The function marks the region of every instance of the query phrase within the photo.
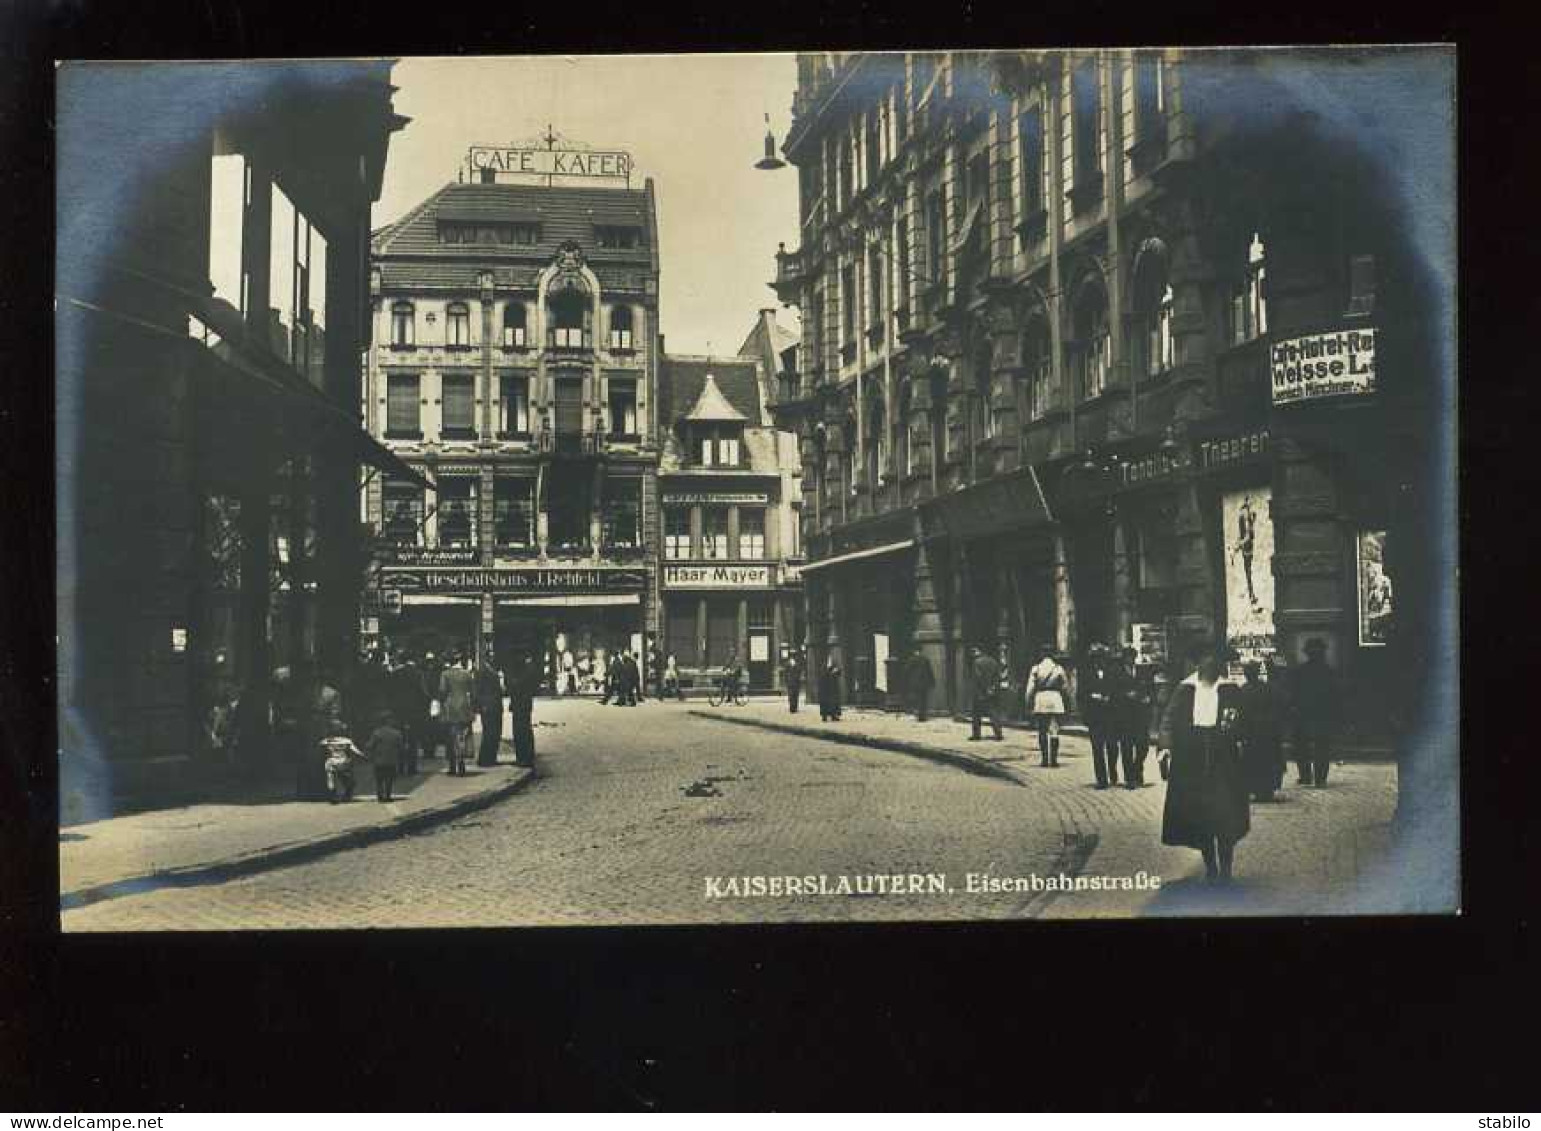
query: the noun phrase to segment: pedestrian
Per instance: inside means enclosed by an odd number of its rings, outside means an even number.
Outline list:
[[[788,649],[782,665],[784,686],[786,691],[790,713],[797,713],[802,686],[802,667],[796,649]]]
[[[930,696],[935,685],[935,678],[930,662],[917,647],[909,656],[904,669],[906,690],[911,708],[914,712],[918,722],[926,722]]]
[[[675,656],[671,653],[667,658],[663,676],[663,694],[667,696],[671,695],[683,702],[684,696],[680,674],[678,670]]]
[[[394,666],[387,678],[387,689],[397,723],[403,735],[402,758],[398,765],[398,773],[404,776],[417,774],[419,755],[428,734],[429,718],[429,699],[424,686],[423,677],[411,653],[405,652],[397,654]]]
[[[315,703],[315,711],[326,726],[343,718],[343,697],[339,689],[335,671],[330,666],[322,668]]]
[[[1204,861],[1206,879],[1211,882],[1231,881],[1235,846],[1249,831],[1248,795],[1239,756],[1239,688],[1222,677],[1227,663],[1237,656],[1224,646],[1198,645],[1191,651],[1192,672],[1175,687],[1164,714],[1158,740],[1159,756],[1169,762],[1169,777],[1162,823],[1161,843],[1198,849]]]
[[[1294,669],[1290,684],[1290,702],[1294,725],[1295,753],[1301,785],[1322,788],[1326,786],[1330,765],[1332,739],[1339,720],[1341,696],[1336,674],[1326,660],[1327,643],[1320,638],[1310,638],[1304,644],[1305,661]]]
[[[467,751],[469,745],[471,724],[474,713],[475,678],[468,668],[462,653],[458,649],[452,654],[451,663],[440,677],[439,695],[441,702],[441,719],[447,731],[449,740],[447,754],[449,762],[447,773],[456,776],[464,776]]]
[[[1136,789],[1145,785],[1144,770],[1149,748],[1155,699],[1154,672],[1152,666],[1138,664],[1136,650],[1126,646],[1121,653],[1121,672],[1119,684],[1119,699],[1115,705],[1115,728],[1126,789]]]
[[[641,679],[641,672],[635,658],[628,648],[621,653],[620,662],[620,705],[633,706],[638,705]]]
[[[539,672],[529,655],[520,655],[508,690],[514,752],[516,765],[534,767],[535,745],[532,719],[534,695],[540,680]]]
[[[346,725],[338,718],[323,723],[323,736],[319,742],[321,763],[325,772],[328,802],[332,804],[351,801],[355,786],[353,763],[357,761],[369,762],[369,758],[356,746],[348,735]]]
[[[1025,694],[1029,713],[1037,733],[1041,768],[1058,768],[1058,762],[1060,721],[1067,712],[1068,675],[1055,656],[1054,645],[1046,643],[1039,648],[1040,659],[1029,671]]]
[[[999,665],[1000,673],[997,687],[996,706],[1000,717],[1008,719],[1016,719],[1016,713],[1013,702],[1013,678],[1011,672],[1010,647],[1003,641],[998,648],[996,657]]]
[[[1078,696],[1091,747],[1096,789],[1105,789],[1118,783],[1118,766],[1119,748],[1115,727],[1115,703],[1120,696],[1121,690],[1108,649],[1100,643],[1093,643],[1088,650],[1079,683]]]
[[[378,713],[376,725],[366,741],[365,750],[372,764],[377,800],[383,803],[393,800],[393,786],[397,770],[404,760],[406,740],[391,709],[387,706]]]
[[[1001,671],[999,662],[986,651],[976,646],[969,649],[971,697],[971,728],[970,741],[981,741],[981,726],[983,717],[988,716],[993,732],[994,741],[1003,741],[1003,734],[996,705]]]
[[[835,650],[831,649],[828,654],[818,682],[818,689],[821,721],[838,721],[841,716],[840,694],[841,668]]]
[[[492,767],[497,765],[502,735],[502,726],[504,703],[504,690],[502,677],[489,651],[477,666],[475,693],[476,704],[481,730],[477,761],[479,767]]]
[[[1272,680],[1265,682],[1261,679],[1262,664],[1254,659],[1243,664],[1244,682],[1238,693],[1242,762],[1247,791],[1254,802],[1273,802],[1282,781],[1284,766],[1281,736],[1281,715],[1276,683]]]
[[[448,735],[442,716],[442,702],[440,691],[442,676],[446,666],[442,658],[430,650],[425,656],[421,673],[427,704],[427,719],[424,735],[424,754],[426,758],[437,759],[439,746],[444,746],[448,755]]]

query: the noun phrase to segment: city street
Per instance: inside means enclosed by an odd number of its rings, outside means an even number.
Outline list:
[[[538,703],[539,778],[521,793],[444,825],[257,875],[113,898],[64,913],[66,930],[404,927],[1068,917],[1224,913],[1328,913],[1376,906],[1367,876],[1395,802],[1395,771],[1385,764],[1343,764],[1324,792],[1287,788],[1283,803],[1253,807],[1253,831],[1239,848],[1236,887],[1212,890],[1194,878],[1202,869],[1196,853],[1158,844],[1163,786],[1095,791],[1084,739],[1066,738],[1061,770],[1039,770],[1022,731],[1008,732],[1005,744],[964,742],[967,727],[942,720],[919,726],[895,717],[851,710],[832,728],[905,731],[988,754],[1011,778],[985,777],[909,754],[722,723],[690,713],[705,705],[647,702],[634,709],[569,700]],[[1033,875],[1096,879],[1094,890],[1034,890]],[[744,719],[785,720],[784,709],[765,702],[734,709]],[[796,876],[801,894],[759,894],[753,878],[766,890]],[[818,727],[816,711],[804,711],[796,721]],[[864,893],[836,894],[843,883]]]

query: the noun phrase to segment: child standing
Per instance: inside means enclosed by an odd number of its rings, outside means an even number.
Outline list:
[[[404,735],[397,726],[393,713],[388,709],[380,711],[376,727],[364,745],[373,767],[377,798],[381,802],[392,801],[392,789],[398,765],[406,758],[406,747]]]

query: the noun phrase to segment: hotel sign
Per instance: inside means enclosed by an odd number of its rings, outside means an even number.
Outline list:
[[[1367,394],[1375,390],[1375,332],[1373,327],[1313,334],[1274,342],[1270,348],[1272,403],[1276,406],[1338,396]]]
[[[562,150],[553,148],[474,146],[469,149],[470,167],[477,171],[490,170],[495,174],[525,174],[541,176],[570,176],[629,180],[633,168],[632,155],[623,151]]]
[[[498,594],[554,594],[629,592],[646,588],[646,571],[641,569],[596,567],[570,568],[387,568],[381,570],[380,585],[408,593],[459,594],[491,592]]]
[[[767,564],[753,565],[670,565],[665,568],[664,584],[667,589],[741,589],[770,587],[773,583],[771,566]]]

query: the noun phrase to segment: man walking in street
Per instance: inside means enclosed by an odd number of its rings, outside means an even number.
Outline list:
[[[930,663],[918,648],[909,655],[905,667],[904,675],[909,702],[918,722],[926,722],[930,695],[935,685],[935,679]]]
[[[439,696],[442,704],[441,719],[448,731],[449,742],[447,752],[450,764],[447,772],[454,776],[465,776],[465,762],[470,739],[471,724],[474,714],[475,677],[467,667],[463,655],[458,652],[453,655],[451,665],[447,667],[440,678]]]
[[[1115,731],[1114,708],[1120,697],[1116,670],[1105,646],[1094,642],[1088,650],[1081,680],[1081,699],[1092,751],[1096,788],[1105,789],[1118,783],[1118,744]]]
[[[477,760],[478,767],[496,767],[502,734],[503,694],[502,680],[489,652],[477,667],[475,697],[481,728],[481,734]]]
[[[540,677],[536,667],[529,655],[521,655],[517,661],[508,689],[515,762],[518,766],[533,767],[535,756],[535,744],[533,728],[533,699]]]
[[[783,666],[783,676],[790,713],[797,713],[802,686],[802,667],[795,647],[787,650]]]
[[[1294,715],[1295,752],[1300,781],[1303,786],[1325,787],[1330,767],[1331,740],[1337,724],[1341,703],[1336,674],[1326,661],[1327,644],[1321,638],[1311,638],[1304,645],[1306,660],[1293,671],[1290,690],[1290,705]]]
[[[424,687],[422,675],[410,653],[401,653],[387,678],[388,699],[399,722],[403,734],[402,759],[398,766],[398,773],[403,776],[417,775],[419,754],[426,739],[429,720],[428,696]]]
[[[972,712],[970,741],[980,741],[982,717],[988,716],[992,727],[994,740],[1003,741],[1003,735],[996,704],[1001,671],[999,662],[980,647],[971,647],[969,651],[970,663]]]

